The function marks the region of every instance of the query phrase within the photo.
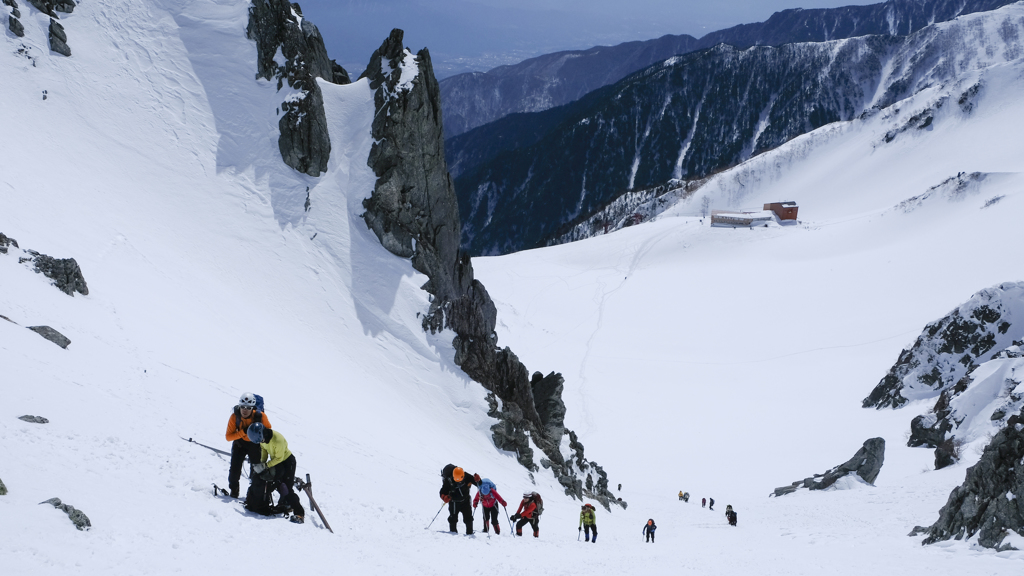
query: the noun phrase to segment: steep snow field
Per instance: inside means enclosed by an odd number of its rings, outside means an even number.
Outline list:
[[[323,85],[334,150],[327,175],[316,180],[294,173],[279,160],[275,109],[287,94],[255,78],[256,46],[244,38],[248,2],[240,0],[85,0],[63,20],[74,55],[70,59],[48,52],[45,16],[23,2],[24,40],[5,32],[0,58],[0,100],[9,112],[0,124],[0,229],[24,248],[78,261],[89,284],[90,296],[62,294],[18,261],[20,249],[0,257],[0,313],[16,323],[0,322],[0,477],[11,492],[0,498],[0,564],[3,574],[212,574],[241,569],[314,573],[450,574],[455,571],[496,573],[621,574],[1017,573],[1022,553],[996,554],[961,544],[923,548],[905,534],[916,524],[929,524],[965,467],[929,472],[931,452],[904,448],[903,435],[918,405],[897,412],[860,410],[859,402],[921,328],[988,284],[1021,278],[1021,261],[1013,255],[1021,209],[1020,69],[995,70],[971,117],[937,118],[932,127],[872,148],[890,126],[881,114],[863,123],[826,128],[814,150],[791,147],[755,160],[773,163],[772,177],[747,184],[741,203],[793,198],[802,204],[801,226],[750,231],[709,229],[681,213],[595,240],[478,262],[479,274],[499,304],[500,343],[512,346],[531,369],[566,375],[567,424],[579,431],[589,456],[604,465],[630,505],[627,511],[598,512],[600,542],[584,546],[571,537],[578,509],[542,470],[535,486],[511,455],[498,452],[490,441],[483,390],[452,364],[451,334],[424,335],[416,315],[428,308],[423,277],[384,250],[358,217],[374,179],[366,165],[374,103],[366,83]],[[225,484],[227,461],[179,436],[228,450],[221,436],[235,400],[245,390],[263,394],[273,426],[285,436],[335,532],[329,534],[310,511],[304,526],[254,516],[212,494],[211,483]],[[547,499],[540,540],[442,535],[444,516],[424,530],[438,506],[439,469],[450,461],[491,478],[513,506],[523,490],[538,489]],[[889,449],[877,486],[767,499],[770,490],[849,459],[865,438],[885,436]],[[997,172],[961,196],[934,195],[912,211],[894,206],[961,171]],[[55,496],[87,513],[94,528],[79,533],[63,513],[37,503]],[[65,351],[23,328],[49,324],[73,340]],[[661,528],[654,546],[642,544],[641,525],[652,516]],[[725,504],[738,508],[739,528],[724,524]],[[46,416],[45,426],[16,420],[22,413]],[[714,513],[693,503],[714,496]],[[676,501],[681,488],[694,496],[688,505]]]

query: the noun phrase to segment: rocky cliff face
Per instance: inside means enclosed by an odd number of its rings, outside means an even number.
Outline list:
[[[980,291],[965,303],[942,318],[928,325],[910,349],[904,350],[888,373],[863,402],[864,407],[899,408],[910,400],[937,397],[961,383],[965,390],[968,382],[963,379],[980,364],[989,360],[996,354],[1024,337],[1024,282],[1003,284]]]
[[[535,246],[552,237],[558,229],[582,215],[593,214],[626,191],[650,188],[675,179],[694,180],[738,163],[825,124],[853,118],[871,109],[884,108],[930,85],[952,81],[966,72],[1019,58],[1024,51],[1024,8],[1020,4],[926,28],[909,37],[869,36],[834,42],[734,49],[724,45],[667,60],[545,115],[552,121],[546,128],[531,127],[529,132],[543,136],[531,145],[507,151],[504,141],[524,142],[517,115],[505,119],[509,132],[492,134],[489,143],[475,139],[475,157],[483,161],[455,179],[463,223],[463,248],[474,254],[500,254]],[[472,131],[445,143],[451,146],[477,137]]]
[[[460,221],[454,188],[445,163],[440,91],[433,73],[429,52],[425,49],[415,54],[403,47],[403,32],[396,29],[372,56],[364,75],[374,93],[376,112],[372,128],[374,142],[367,163],[378,177],[372,195],[364,201],[366,223],[387,249],[398,256],[410,258],[414,268],[430,278],[424,287],[432,296],[431,306],[423,321],[424,330],[454,330],[455,363],[490,392],[491,415],[499,420],[491,432],[497,447],[516,452],[521,464],[536,472],[531,441],[546,455],[539,464],[551,469],[569,494],[580,499],[585,495],[607,504],[617,502],[607,488],[607,478],[600,466],[585,459],[582,445],[563,425],[565,406],[561,399],[562,377],[558,374],[531,374],[509,348],[499,349],[495,332],[496,309],[483,284],[474,278],[471,260],[459,247]],[[561,453],[562,438],[570,435],[570,454]]]
[[[1019,547],[1024,531],[1024,500],[1020,499],[1024,491],[1024,414],[1014,414],[985,449],[979,462],[968,470],[964,483],[953,490],[940,512],[939,520],[927,528],[915,528],[911,535],[927,532],[923,545],[952,539],[961,540],[976,537],[981,546],[1003,550],[1017,549],[1009,540],[1011,535],[1015,536]]]
[[[253,0],[249,13],[248,38],[257,42],[258,55],[258,78],[277,81],[280,91],[286,82],[295,92],[284,100],[281,107],[279,149],[286,164],[298,171],[315,177],[326,171],[331,149],[322,95],[315,78],[320,78],[335,83],[348,83],[348,73],[328,57],[321,35],[315,25],[303,18],[300,7],[285,0]],[[279,49],[285,61],[274,60]]]
[[[616,82],[634,72],[673,56],[707,48],[723,43],[739,48],[761,45],[775,46],[797,42],[819,42],[868,35],[908,35],[932,23],[948,21],[960,15],[990,10],[1012,3],[1013,0],[891,0],[879,4],[822,9],[792,9],[775,13],[765,22],[742,25],[711,33],[699,39],[687,35],[671,36],[640,42],[630,42],[611,47],[597,47],[586,50],[561,52],[533,58],[515,65],[498,67],[485,73],[460,74],[441,81],[442,102],[446,120],[446,137],[453,137],[513,113],[537,112],[569,103],[596,89]]]

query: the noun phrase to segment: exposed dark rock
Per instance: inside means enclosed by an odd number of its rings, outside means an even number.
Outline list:
[[[930,413],[917,416],[911,421],[911,435],[907,446],[914,447],[924,446],[927,447],[936,447],[944,441],[946,432],[949,432],[948,423],[944,420],[940,421],[934,413]]]
[[[952,387],[944,390],[930,412],[914,418],[911,424],[911,433],[908,446],[925,446],[935,448],[935,467],[939,470],[960,460],[960,448],[982,434],[979,424],[999,429],[1007,416],[1019,412],[1024,406],[1024,390],[1019,379],[1015,379],[1012,375],[1024,365],[1020,360],[1019,349],[1023,342],[1017,341],[1013,345],[996,354],[993,359],[975,368]],[[978,418],[985,419],[985,412],[978,407],[991,406],[995,403],[995,407],[987,417],[987,422],[978,422]],[[981,373],[982,377],[976,378],[976,373]]]
[[[73,297],[75,291],[85,295],[89,295],[89,290],[81,270],[74,258],[58,259],[42,254],[34,253],[32,260],[35,267],[35,271],[43,274],[54,281],[54,285],[63,292]]]
[[[31,415],[24,415],[19,417],[19,421],[20,420],[31,423],[44,424],[50,423],[48,419],[44,417]]]
[[[334,60],[331,60],[331,64],[333,73],[333,83],[341,85],[345,85],[351,83],[351,80],[348,72]]]
[[[885,440],[879,437],[866,440],[863,445],[851,459],[844,463],[831,469],[823,474],[817,474],[810,478],[795,482],[788,486],[776,488],[773,494],[776,497],[795,492],[798,488],[807,488],[811,490],[822,490],[834,485],[838,480],[850,474],[855,474],[869,484],[873,484],[877,477],[884,462]]]
[[[70,505],[62,503],[59,498],[52,498],[39,504],[49,504],[58,509],[62,510],[67,514],[78,530],[83,531],[91,528],[91,523],[88,517],[81,511]]]
[[[863,402],[864,407],[897,408],[906,404],[909,398],[926,398],[938,396],[961,381],[976,366],[992,358],[995,351],[1001,351],[1024,336],[1024,319],[1016,318],[1014,312],[1018,302],[1024,301],[1024,282],[1002,284],[978,292],[968,301],[939,320],[928,325],[910,349],[903,350],[893,367]],[[920,445],[935,446],[922,438],[912,439]]]
[[[68,13],[72,13],[77,4],[72,0],[50,0],[49,4],[51,4],[54,11]]]
[[[530,445],[526,426],[530,424],[524,421],[522,410],[513,402],[503,402],[501,410],[498,410],[498,402],[493,392],[486,396],[490,406],[488,415],[499,420],[491,429],[493,441],[499,449],[516,453],[518,462],[532,472],[539,470],[533,459],[534,452]]]
[[[363,75],[374,92],[376,112],[372,126],[373,145],[367,162],[377,177],[372,196],[364,201],[364,220],[386,249],[398,256],[411,259],[412,266],[430,279],[422,288],[432,295],[430,308],[423,320],[423,329],[435,332],[445,329],[454,330],[455,363],[490,392],[490,414],[500,422],[492,427],[492,437],[497,448],[515,452],[520,463],[532,472],[537,470],[530,441],[546,454],[540,463],[551,470],[570,496],[581,498],[586,495],[604,504],[618,503],[607,489],[607,478],[601,468],[583,458],[582,445],[574,440],[571,459],[561,454],[565,408],[561,399],[562,377],[555,373],[530,379],[529,372],[510,349],[497,347],[495,306],[482,283],[474,279],[471,259],[459,249],[461,227],[454,189],[445,164],[442,119],[439,90],[428,51],[424,49],[414,55],[403,46],[403,31],[395,29],[373,54]]]
[[[67,43],[67,37],[62,25],[55,20],[51,19],[49,29],[49,40],[51,50],[67,57],[71,57],[71,50]]]
[[[53,18],[58,18],[57,14],[55,13],[53,4],[55,3],[51,0],[28,0],[29,3],[45,14],[49,15]]]
[[[922,544],[928,544],[951,539],[961,540],[977,535],[977,541],[982,546],[999,550],[1016,549],[1008,544],[1003,544],[1005,537],[1012,531],[1024,536],[1024,506],[1021,499],[1024,492],[1024,418],[1020,413],[1009,418],[1006,426],[999,431],[985,449],[978,463],[967,470],[966,478],[963,484],[952,491],[945,505],[940,509],[938,521],[928,528],[928,535]]]
[[[14,246],[15,248],[19,248],[17,241],[12,238],[8,237],[2,233],[0,233],[0,254],[8,254],[8,246]]]
[[[249,13],[247,37],[257,43],[258,59],[257,79],[277,80],[279,91],[286,80],[290,88],[300,91],[284,101],[281,108],[284,113],[279,122],[280,135],[279,148],[285,163],[298,171],[315,177],[326,171],[331,149],[322,94],[315,78],[334,82],[343,77],[347,80],[347,72],[328,58],[322,37],[314,24],[302,16],[300,7],[285,0],[253,0]],[[286,61],[284,65],[280,65],[274,60],[279,48]]]
[[[8,490],[2,480],[0,480],[0,495],[6,495],[8,494]]]
[[[48,326],[32,326],[27,328],[33,331],[64,349],[66,349],[71,342],[68,338],[56,330]]]
[[[54,19],[52,17],[50,20],[49,31],[51,35],[51,39],[56,38],[65,43],[66,43],[68,38],[64,29],[62,25]]]
[[[24,30],[24,26],[20,22],[15,14],[9,15],[9,28],[12,33],[19,37],[24,37],[25,33]]]

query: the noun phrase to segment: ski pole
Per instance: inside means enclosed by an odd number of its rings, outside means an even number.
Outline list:
[[[507,508],[503,505],[503,510],[504,510],[510,526],[510,533],[513,537],[515,536],[513,526],[511,521],[507,512]]]
[[[578,536],[577,540],[578,542],[581,534],[581,532],[582,528],[578,528]]]
[[[430,527],[436,519],[445,505],[443,502],[442,506],[435,515],[431,522],[425,529],[429,529]]]

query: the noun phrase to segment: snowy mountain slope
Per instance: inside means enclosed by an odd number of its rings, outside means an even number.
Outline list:
[[[256,49],[244,36],[248,2],[130,2],[93,0],[63,19],[75,54],[70,60],[49,53],[38,28],[23,40],[36,63],[15,54],[22,40],[3,39],[1,99],[20,114],[4,123],[5,154],[0,171],[0,228],[24,247],[78,260],[91,287],[90,296],[69,298],[8,255],[0,259],[1,313],[22,325],[50,324],[73,340],[66,352],[13,323],[2,322],[4,416],[0,420],[2,477],[11,494],[0,499],[5,573],[153,573],[230,570],[240,557],[255,558],[266,541],[277,541],[295,556],[265,558],[265,568],[278,569],[335,565],[341,552],[325,531],[250,518],[210,496],[210,482],[224,482],[227,462],[178,438],[180,434],[223,449],[222,430],[239,393],[251,389],[267,397],[269,416],[298,456],[300,471],[311,472],[322,507],[347,546],[367,547],[398,530],[421,529],[436,509],[437,472],[450,460],[489,474],[502,486],[531,485],[514,458],[498,453],[489,439],[484,392],[451,363],[450,338],[425,336],[415,315],[427,309],[422,276],[383,250],[358,216],[375,179],[367,166],[373,105],[367,85],[322,86],[330,107],[334,156],[327,176],[315,181],[283,165],[276,144],[276,85],[255,79]],[[35,504],[57,495],[91,516],[93,531],[80,535],[62,514]],[[27,424],[15,418],[26,413],[45,415],[50,425]],[[379,556],[351,564],[370,570]],[[302,211],[308,185],[313,209]],[[405,571],[417,561],[396,559]],[[538,478],[542,492],[555,489]]]
[[[668,35],[655,39],[543,55],[512,65],[498,67],[485,72],[471,72],[445,78],[441,83],[446,124],[446,136],[450,138],[514,113],[537,112],[571,102],[600,87],[615,83],[630,74],[669,57],[711,47],[723,43],[739,48],[762,45],[773,46],[797,42],[819,42],[875,34],[908,35],[927,25],[950,20],[958,16],[995,9],[1011,2],[1004,0],[889,0],[876,4],[820,9],[793,8],[774,13],[767,21],[740,25],[710,33],[698,39],[688,35]],[[472,153],[472,146],[466,146],[466,153]]]
[[[561,490],[542,472],[535,487],[512,455],[497,452],[488,437],[483,391],[452,364],[451,334],[426,335],[415,315],[429,304],[409,263],[386,252],[358,216],[374,181],[366,163],[374,107],[365,80],[344,87],[322,83],[333,154],[326,175],[314,180],[283,165],[277,147],[276,86],[256,79],[256,47],[245,39],[246,1],[87,0],[63,20],[75,55],[68,59],[47,52],[38,14],[29,13],[25,40],[2,39],[0,100],[19,112],[0,124],[6,146],[0,158],[0,231],[47,255],[77,258],[90,287],[89,296],[62,294],[10,255],[0,255],[0,313],[19,324],[0,321],[0,476],[11,493],[0,497],[0,562],[6,574],[119,574],[218,573],[245,568],[270,571],[447,574],[460,571],[520,574],[528,564],[538,573],[722,573],[801,574],[878,572],[1011,574],[1019,570],[1020,553],[975,553],[958,546],[922,548],[902,534],[934,513],[963,474],[961,465],[922,475],[931,455],[892,441],[906,423],[901,413],[846,410],[884,370],[901,338],[853,348],[798,354],[793,379],[776,378],[774,354],[866,341],[883,328],[913,332],[967,284],[1013,273],[992,251],[978,253],[981,273],[926,293],[910,274],[938,274],[930,261],[899,272],[898,281],[918,289],[908,309],[892,318],[834,304],[847,279],[873,269],[855,242],[857,222],[826,221],[820,230],[768,229],[804,257],[801,261],[735,236],[696,236],[680,245],[666,224],[688,221],[679,217],[584,243],[482,262],[480,275],[502,295],[502,340],[517,341],[536,368],[566,370],[571,409],[566,417],[589,431],[588,449],[629,466],[622,493],[631,503],[626,512],[599,513],[600,541],[587,547],[571,538],[579,503],[556,496]],[[304,526],[250,516],[211,495],[210,482],[223,482],[228,463],[178,435],[218,447],[230,408],[245,389],[265,395],[269,418],[289,442],[336,534],[321,530],[312,513]],[[450,536],[423,529],[439,506],[437,472],[450,461],[492,478],[512,504],[523,490],[535,488],[547,497],[540,539]],[[880,427],[891,448],[877,486],[769,501],[766,493],[797,471],[821,470],[844,458]],[[806,321],[769,334],[756,306],[720,307],[718,321],[744,330],[676,331],[679,318],[715,314],[702,303],[740,303],[759,257],[783,266],[761,266],[768,305],[791,293],[793,277],[809,281],[800,291],[827,325]],[[646,363],[620,361],[649,335],[687,336],[641,358],[669,358],[681,348],[723,363],[711,372],[673,363],[666,372],[633,374]],[[969,221],[978,245],[1008,241],[996,224],[1014,219],[1018,196],[1006,190],[1006,198]],[[680,390],[665,375],[717,382],[724,377],[749,376],[743,388]],[[94,527],[79,533],[61,512],[37,503],[55,496],[87,513]],[[22,328],[38,324],[52,325],[73,340],[66,351]],[[941,205],[907,215],[920,228],[949,226]],[[678,489],[717,498],[715,512],[677,503]],[[649,516],[661,526],[657,545],[644,545],[638,532]],[[739,510],[739,528],[728,528],[720,511],[730,502]],[[757,356],[734,368],[723,344]],[[891,285],[861,295],[886,306]],[[624,302],[640,289],[653,314]],[[764,454],[748,467],[749,431]],[[954,241],[938,229],[925,238],[945,247]],[[46,416],[45,426],[16,420],[22,413]],[[859,265],[838,275],[824,271],[830,263]],[[688,291],[664,305],[666,286]],[[907,230],[890,229],[892,236],[916,247]],[[582,333],[596,322],[617,332]],[[37,65],[16,54],[24,41]],[[624,371],[634,389],[620,394]],[[835,380],[821,395],[820,376]],[[988,120],[1013,124],[1013,114]],[[304,212],[307,185],[313,207]]]
[[[464,225],[463,244],[472,254],[501,254],[542,244],[566,224],[599,210],[623,193],[663,184],[671,179],[700,180],[826,124],[851,120],[872,109],[886,107],[929,86],[952,82],[968,72],[1021,58],[1022,4],[1017,4],[929,26],[908,37],[868,36],[823,43],[804,43],[736,50],[725,45],[669,59],[567,105],[565,110],[544,115],[554,122],[539,140],[514,150],[502,149],[502,133],[515,141],[517,116],[502,122],[513,126],[490,139],[490,145],[474,140],[474,154],[484,160],[474,167],[463,166],[456,183]]]
[[[923,327],[983,287],[1022,278],[1024,265],[1011,254],[1024,208],[1020,94],[1024,72],[1020,62],[993,67],[944,87],[937,85],[880,113],[819,129],[719,175],[652,222],[572,244],[477,260],[477,271],[499,306],[499,338],[517,348],[525,362],[579,367],[566,370],[566,398],[581,407],[566,422],[598,444],[628,437],[640,443],[606,460],[625,474],[623,483],[666,495],[683,489],[750,507],[774,486],[844,461],[867,437],[884,436],[888,448],[884,467],[863,513],[880,522],[916,516],[927,526],[978,455],[970,446],[961,464],[932,473],[930,451],[905,448],[910,416],[892,417],[861,408],[861,400]],[[757,207],[768,201],[795,200],[802,208],[800,225],[751,229],[713,229],[700,222],[700,196],[707,194],[713,207]],[[960,172],[990,174],[967,194],[927,193]],[[908,130],[886,144],[886,136],[943,97],[949,98],[926,128]],[[878,527],[880,542],[914,549],[919,541],[904,538],[911,525]],[[980,81],[982,86],[967,118],[955,98]],[[631,507],[644,507],[644,498],[631,494]],[[826,506],[828,495],[803,501]],[[945,570],[931,563],[914,571]],[[756,508],[768,516],[771,504]],[[916,411],[928,405],[910,402]],[[949,549],[965,553],[961,543]]]

